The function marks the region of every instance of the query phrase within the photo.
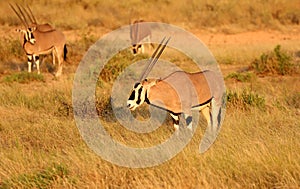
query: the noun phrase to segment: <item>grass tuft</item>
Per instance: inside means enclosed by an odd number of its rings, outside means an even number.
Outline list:
[[[254,75],[253,74],[248,72],[246,73],[240,73],[235,72],[231,73],[224,78],[227,79],[233,79],[240,82],[247,82],[251,81],[254,77]]]
[[[296,93],[294,93],[287,96],[286,99],[286,103],[291,107],[296,108],[300,108],[300,92]]]
[[[7,188],[16,188],[20,187],[25,188],[47,188],[51,187],[52,183],[56,182],[69,176],[69,172],[66,166],[65,166],[61,164],[54,164],[54,165],[43,170],[39,171],[29,174],[22,174],[12,178],[3,181],[0,186],[4,189]]]
[[[10,75],[4,77],[3,82],[8,83],[16,82],[19,83],[29,83],[33,81],[44,82],[45,82],[44,78],[42,74],[33,73],[29,73],[24,71],[25,72],[15,73],[14,73]]]
[[[142,59],[148,58],[146,54],[140,54],[136,56],[133,56],[132,53],[127,50],[124,50],[115,56],[107,63],[102,71],[101,70],[99,81],[101,84],[101,81],[108,82],[114,81],[118,76],[126,67],[134,62],[135,62]]]

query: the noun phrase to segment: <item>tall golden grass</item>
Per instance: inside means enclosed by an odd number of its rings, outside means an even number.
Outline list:
[[[144,19],[148,21],[156,21],[175,24],[187,28],[202,28],[210,27],[215,29],[228,30],[240,29],[275,28],[279,29],[281,25],[299,25],[300,19],[300,6],[298,0],[289,0],[291,1],[281,0],[275,1],[249,0],[239,1],[215,0],[199,1],[195,0],[171,1],[167,0],[159,1],[152,0],[144,1],[133,0],[120,2],[111,0],[107,1],[103,0],[69,0],[65,1],[57,0],[50,1],[44,0],[27,0],[26,2],[31,6],[35,14],[40,22],[50,22],[58,27],[66,29],[77,29],[92,26],[101,26],[112,29],[128,24],[130,20],[137,19]],[[0,3],[2,15],[0,21],[1,24],[15,25],[18,24],[17,18],[10,16],[13,14],[5,0]],[[21,0],[15,2],[23,3]]]

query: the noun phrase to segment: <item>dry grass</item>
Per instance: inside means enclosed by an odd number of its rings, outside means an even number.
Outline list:
[[[299,25],[300,19],[300,6],[297,0],[293,0],[289,1],[281,0],[272,3],[259,0],[252,1],[248,0],[240,1],[213,0],[205,1],[173,1],[165,0],[158,2],[152,0],[144,2],[135,0],[123,2],[112,1],[80,0],[73,0],[63,1],[57,0],[49,1],[45,0],[33,1],[26,1],[31,5],[40,22],[50,22],[59,27],[65,29],[77,29],[89,26],[103,26],[107,28],[113,29],[129,23],[130,20],[140,18],[151,21],[159,21],[167,23],[172,23],[187,28],[198,28],[207,27],[217,29],[226,32],[237,31],[247,29],[270,28],[270,27],[278,29],[283,25]],[[17,19],[11,16],[12,12],[9,8],[7,2],[1,2],[0,6],[4,14],[0,20],[1,24],[15,25],[18,23]],[[172,14],[176,12],[176,15]]]
[[[280,39],[266,42],[252,42],[241,45],[241,37],[237,36],[237,41],[225,43],[218,33],[208,44],[219,62],[224,75],[227,88],[234,100],[228,100],[228,106],[222,130],[216,142],[208,152],[202,155],[198,153],[199,144],[205,129],[205,121],[201,119],[194,137],[184,150],[168,162],[156,167],[141,169],[134,169],[119,167],[103,160],[90,149],[81,138],[73,117],[72,106],[72,87],[74,74],[79,61],[91,44],[107,31],[128,23],[131,17],[154,21],[162,21],[182,26],[189,30],[205,29],[208,33],[223,32],[232,34],[240,31],[266,28],[287,31],[299,21],[300,5],[296,0],[288,1],[262,2],[258,0],[252,1],[193,1],[185,2],[161,1],[158,9],[155,1],[142,2],[133,0],[120,2],[114,1],[72,0],[62,1],[28,1],[41,22],[51,22],[66,33],[68,39],[69,57],[62,77],[56,80],[46,68],[48,57],[42,65],[42,80],[34,72],[31,76],[19,71],[26,70],[25,56],[20,48],[15,33],[9,33],[20,24],[4,1],[0,1],[0,8],[3,15],[0,19],[1,33],[7,34],[0,41],[0,166],[0,188],[300,188],[300,122],[299,118],[300,80],[299,75],[257,75],[251,72],[244,72],[255,59],[259,58],[262,53],[272,51],[279,43],[285,51],[294,54],[299,50],[299,40],[286,40]],[[113,58],[102,74],[97,91],[97,107],[102,120],[106,127],[118,141],[135,146],[148,146],[166,139],[173,132],[170,118],[154,133],[143,135],[136,135],[121,128],[110,113],[109,95],[112,84],[118,73],[132,61],[146,56],[133,57],[125,51]],[[194,70],[188,58],[171,50],[165,53],[164,57],[186,70]],[[293,63],[300,64],[296,54]],[[216,43],[215,38],[222,39],[221,43]],[[147,116],[146,112],[140,111],[141,116]],[[159,14],[153,14],[153,10],[159,10]],[[178,14],[174,18],[173,11]],[[231,39],[231,35],[225,36]]]

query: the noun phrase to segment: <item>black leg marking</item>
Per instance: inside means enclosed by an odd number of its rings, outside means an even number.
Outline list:
[[[192,121],[192,116],[188,116],[186,119],[186,124],[189,125]]]

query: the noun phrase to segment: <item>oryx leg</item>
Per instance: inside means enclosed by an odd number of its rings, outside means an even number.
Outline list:
[[[33,55],[33,61],[35,64],[37,68],[38,74],[40,74],[40,67],[39,63],[40,63],[39,59],[39,55]]]
[[[181,114],[176,114],[170,113],[171,116],[173,120],[175,131],[178,131],[179,129],[179,115]]]
[[[220,104],[217,102],[215,98],[213,98],[211,102],[211,119],[212,125],[211,123],[211,128],[213,132],[213,133],[217,133],[218,130],[220,126],[221,112],[221,105],[223,104]]]
[[[28,65],[28,70],[29,74],[31,71],[33,59],[33,56],[31,55],[27,55]]]
[[[55,61],[56,57],[55,58],[56,54],[55,56],[55,50],[52,50],[52,61],[54,66],[56,63]]]
[[[58,68],[56,73],[55,76],[58,77],[62,74],[62,64],[64,60],[63,55],[63,48],[58,50],[56,47],[54,50],[56,53],[58,61]]]
[[[184,113],[184,117],[186,121],[187,128],[190,130],[192,130],[192,116],[189,114]]]
[[[194,107],[196,108],[192,108],[192,110],[196,110],[200,111],[206,120],[209,127],[211,126],[211,114],[210,110],[211,102],[204,104],[200,106]]]
[[[205,106],[202,110],[200,110],[205,119],[206,119],[208,127],[212,126],[211,125],[211,116],[210,107],[209,106]]]

